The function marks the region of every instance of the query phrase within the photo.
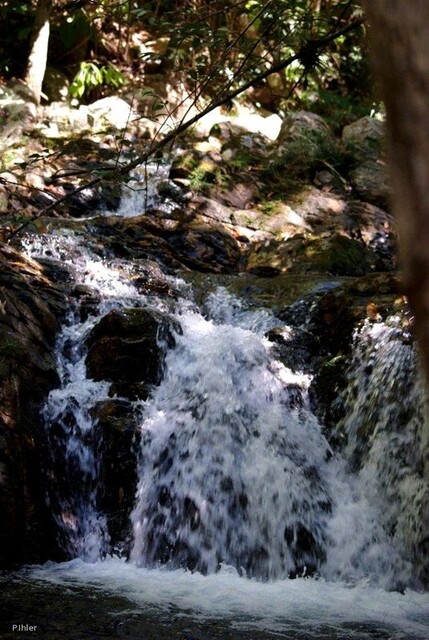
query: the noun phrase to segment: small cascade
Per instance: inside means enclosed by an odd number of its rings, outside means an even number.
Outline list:
[[[395,563],[392,554],[383,553],[378,569],[380,573],[396,575],[392,583],[398,587],[410,583],[418,587],[429,582],[428,552],[429,484],[424,472],[429,454],[424,384],[418,370],[416,353],[404,318],[393,316],[387,322],[367,323],[356,333],[354,354],[347,388],[340,401],[343,406],[344,416],[337,428],[337,436],[343,439],[345,444],[343,453],[357,493],[361,496],[357,503],[360,509],[372,509],[374,513],[374,527],[379,540],[384,536],[401,555],[402,560]],[[368,569],[377,566],[376,555],[380,550],[375,543],[371,550]],[[335,560],[337,567],[341,562],[341,553]],[[342,539],[342,547],[347,549],[347,543]],[[357,545],[354,552],[361,551]],[[356,531],[353,536],[356,546]]]
[[[53,260],[67,266],[77,285],[87,287],[94,299],[89,317],[76,303],[66,319],[56,347],[60,387],[51,391],[42,411],[46,426],[49,454],[47,488],[48,500],[58,527],[60,543],[68,557],[80,557],[92,563],[105,555],[110,548],[105,516],[97,507],[99,472],[98,452],[100,448],[93,411],[97,404],[109,398],[110,382],[88,379],[86,363],[87,349],[85,342],[90,332],[103,316],[113,309],[136,306],[146,299],[127,280],[129,274],[120,262],[109,264],[83,248],[73,237],[47,236],[26,239],[25,247],[28,254],[36,258]]]
[[[176,336],[176,347],[166,355],[164,379],[146,406],[142,430],[141,477],[136,508],[134,512],[135,540],[132,557],[139,563],[149,567],[163,562],[172,567],[185,566],[212,574],[223,564],[231,565],[247,575],[267,579],[314,571],[324,558],[326,520],[331,509],[331,496],[325,463],[330,453],[316,420],[306,405],[306,389],[309,381],[304,376],[296,375],[271,358],[269,341],[249,330],[230,324],[218,324],[197,314],[187,314],[180,317],[182,333]]]
[[[151,208],[157,207],[161,207],[167,210],[176,206],[168,198],[160,196],[160,188],[166,185],[170,185],[168,178],[169,178],[170,166],[167,164],[151,162],[144,165],[139,166],[131,172],[131,179],[123,186],[121,199],[119,207],[114,215],[127,218],[141,215]]]
[[[70,315],[57,344],[58,369],[60,374],[61,386],[50,393],[43,411],[51,454],[51,466],[54,476],[49,493],[49,497],[59,529],[63,549],[72,557],[77,556],[94,563],[107,552],[108,540],[105,518],[96,508],[98,474],[97,443],[94,438],[94,421],[91,415],[91,410],[96,403],[108,397],[109,384],[105,382],[96,382],[86,379],[84,337],[94,324],[94,317],[86,322],[80,322],[77,312]]]

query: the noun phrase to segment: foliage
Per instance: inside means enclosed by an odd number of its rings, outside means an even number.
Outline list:
[[[300,51],[299,58],[279,72],[256,83],[250,95],[252,101],[271,110],[285,109],[292,93],[294,103],[308,102],[314,95],[313,105],[317,111],[329,95],[346,96],[353,90],[354,95],[366,97],[371,91],[361,28],[334,39],[319,51],[312,43],[319,42],[355,20],[361,15],[360,5],[352,0],[172,0],[101,0],[91,3],[56,0],[53,6],[51,43],[48,64],[59,67],[73,78],[70,96],[79,99],[101,86],[119,87],[125,80],[118,69],[131,63],[138,74],[151,67],[168,69],[186,84],[191,97],[196,101],[203,96],[218,97],[259,76],[270,68]],[[0,15],[5,44],[0,71],[8,75],[16,72],[17,66],[12,60],[27,49],[36,2],[0,0]],[[165,43],[165,47],[146,47],[147,39]],[[16,42],[26,43],[17,51]]]
[[[203,160],[194,168],[189,177],[190,182],[190,186],[194,191],[206,192],[215,184],[221,185],[223,181],[223,177],[220,168],[213,163],[206,160]]]
[[[352,21],[361,14],[357,3],[343,0],[273,0],[266,2],[259,0],[232,3],[225,0],[214,2],[200,0],[196,2],[157,3],[158,13],[154,24],[153,3],[149,1],[132,10],[133,16],[151,26],[156,23],[157,32],[169,38],[169,46],[165,57],[174,70],[186,76],[192,95],[197,97],[203,93],[213,95],[230,90],[252,77],[256,77],[269,67],[303,49],[301,57],[271,81],[263,81],[255,94],[255,100],[263,106],[276,109],[295,86],[299,83],[298,100],[308,92],[323,89],[343,93],[357,88],[356,83],[360,83],[359,91],[367,91],[369,79],[362,48],[362,30],[351,37],[340,37],[319,53],[313,46],[302,47],[306,43],[317,42]],[[181,21],[176,20],[180,4]]]
[[[349,93],[359,97],[356,103],[372,104],[371,90],[362,43],[363,31],[359,5],[352,0],[190,0],[102,0],[97,2],[54,0],[51,18],[51,35],[48,63],[72,79],[69,96],[79,101],[95,99],[105,87],[135,96],[142,116],[151,118],[157,123],[158,133],[151,133],[150,143],[138,151],[126,165],[118,162],[105,171],[102,158],[92,174],[91,186],[113,177],[123,179],[127,172],[174,143],[180,135],[216,106],[228,107],[237,96],[282,115],[295,106],[309,108],[339,122],[355,109]],[[342,161],[330,157],[331,150],[316,145],[318,152],[298,144],[284,156],[262,168],[263,157],[250,161],[236,153],[230,164],[248,179],[250,169],[255,177],[265,171],[276,189],[288,182],[289,187],[313,174],[322,163],[329,163],[333,172]],[[231,179],[218,166],[214,172],[200,167],[192,167],[191,187],[207,191],[213,186],[225,188]],[[0,13],[26,17],[25,25],[31,25],[38,0],[0,0]],[[19,21],[14,21],[14,31],[7,35],[10,58],[15,56]],[[45,208],[45,212],[58,207],[69,196],[65,195]],[[20,35],[27,38],[19,53],[27,51],[30,34],[28,29]],[[151,82],[151,75],[164,84],[157,96],[157,81]],[[124,148],[124,135],[117,147],[118,158]],[[285,162],[290,168],[287,181],[284,176]],[[86,166],[77,173],[87,175],[90,170]],[[5,76],[15,72],[4,66]]]
[[[81,62],[79,71],[75,76],[70,86],[69,91],[70,97],[80,99],[95,89],[104,86],[119,88],[124,82],[124,76],[119,70],[112,65],[104,66],[99,66],[93,62]]]

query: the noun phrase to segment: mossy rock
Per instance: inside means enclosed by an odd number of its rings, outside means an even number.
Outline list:
[[[385,132],[383,122],[369,116],[366,116],[345,126],[342,132],[342,140],[349,151],[353,154],[357,161],[361,162],[369,159],[376,160],[381,156],[383,148]]]
[[[319,238],[309,241],[303,249],[303,252],[298,256],[290,270],[292,272],[302,272],[303,267],[306,271],[315,272],[325,272],[333,275],[350,276],[358,276],[363,275],[369,271],[373,262],[375,262],[375,258],[370,251],[366,248],[364,244],[357,241],[341,235],[336,235],[329,238]]]
[[[286,272],[299,274],[316,273],[343,276],[361,276],[371,271],[375,265],[376,255],[362,243],[341,235],[336,235],[328,237],[310,237],[302,235],[298,235],[283,242],[275,241],[259,243],[254,247],[248,258],[246,270],[257,275],[276,275],[282,272]]]

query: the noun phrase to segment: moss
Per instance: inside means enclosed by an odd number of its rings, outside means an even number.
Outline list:
[[[25,350],[23,346],[17,339],[13,338],[6,338],[0,345],[0,357],[5,358],[16,358],[24,356]]]
[[[365,246],[357,241],[343,236],[337,235],[327,240],[323,238],[317,238],[308,242],[303,249],[303,251],[297,262],[301,264],[308,262],[312,271],[321,271],[329,273],[333,275],[354,276],[364,275],[368,270],[368,256]]]
[[[197,191],[206,193],[212,187],[216,185],[221,187],[226,186],[227,179],[223,169],[209,160],[203,159],[189,175],[190,184],[190,188]]]
[[[25,349],[18,339],[7,337],[1,337],[0,348],[0,380],[6,378],[10,373],[12,365],[19,360],[22,359],[25,354]]]

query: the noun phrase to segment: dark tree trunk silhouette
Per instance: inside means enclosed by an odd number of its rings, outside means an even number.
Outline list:
[[[394,199],[394,209],[398,224],[405,291],[415,318],[415,333],[419,344],[426,376],[429,383],[429,48],[429,1],[419,0],[409,3],[402,0],[363,0],[369,23],[369,32],[374,68],[379,81],[387,113],[388,156],[391,173]]]

